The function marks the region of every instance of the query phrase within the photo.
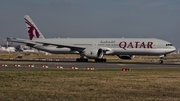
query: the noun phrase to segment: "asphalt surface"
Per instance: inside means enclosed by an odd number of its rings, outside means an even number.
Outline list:
[[[0,61],[0,69],[61,69],[57,67],[60,66],[64,68],[65,69],[69,69],[73,67],[77,67],[79,69],[93,68],[98,69],[114,69],[131,68],[129,69],[138,68],[142,68],[146,69],[151,68],[180,68],[180,63],[175,62],[171,63],[157,64],[159,63],[151,63],[129,62],[110,62],[102,63],[88,62],[84,62],[66,61],[37,61],[33,61],[34,67],[30,67],[27,65],[32,64],[32,61],[13,61],[13,64],[12,61]],[[7,65],[8,66],[3,66],[3,65]],[[4,64],[1,63],[3,62]],[[20,66],[17,66],[18,65]]]

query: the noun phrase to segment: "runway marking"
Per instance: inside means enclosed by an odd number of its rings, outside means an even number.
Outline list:
[[[126,66],[126,64],[116,64],[122,66]]]
[[[109,65],[117,65],[122,66],[126,66],[126,64],[106,64]]]

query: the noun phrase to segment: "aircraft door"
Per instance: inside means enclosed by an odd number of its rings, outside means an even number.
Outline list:
[[[93,44],[94,47],[97,47],[97,43],[95,41]]]
[[[158,42],[154,43],[153,47],[156,49],[158,47],[158,43],[156,43]]]

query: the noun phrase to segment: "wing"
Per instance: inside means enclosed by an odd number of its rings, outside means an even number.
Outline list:
[[[86,47],[78,46],[70,45],[66,45],[53,43],[39,42],[35,42],[41,44],[44,46],[50,45],[57,46],[57,48],[69,48],[73,50],[79,51],[83,51]]]
[[[73,50],[77,51],[82,52],[87,48],[90,48],[88,47],[87,47],[83,46],[85,47],[81,46],[69,45],[65,45],[53,43],[49,43],[48,41],[48,43],[44,42],[35,42],[40,44],[44,45],[42,46],[49,45],[57,46],[57,48],[66,48],[64,47],[69,48],[72,50]],[[101,48],[103,50],[104,54],[112,54],[113,53],[112,49],[105,47],[98,47]]]
[[[32,47],[37,44],[29,40],[25,39],[15,38],[11,38],[7,37],[7,41],[10,42],[23,43],[27,45],[28,46]]]
[[[43,46],[54,45],[52,46],[57,46],[57,48],[70,48],[72,50],[82,52],[88,47],[82,46],[68,45],[59,44],[47,42],[44,42],[36,40],[37,41],[33,40],[24,39],[16,38],[7,38],[7,41],[12,42],[23,43],[30,47],[34,47],[35,45],[40,44]],[[101,48],[104,52],[106,54],[111,54],[113,52],[110,48],[104,47],[98,47]]]
[[[77,46],[71,45],[67,45],[52,43],[42,42],[36,41],[38,40],[34,41],[25,39],[15,38],[7,38],[7,41],[10,42],[24,43],[25,44],[28,46],[32,47],[36,45],[37,44],[42,44],[42,46],[46,46],[50,45],[57,46],[57,48],[69,48],[73,50],[79,51],[83,51],[86,47]]]

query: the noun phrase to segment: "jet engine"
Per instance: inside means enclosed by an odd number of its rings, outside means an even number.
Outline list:
[[[134,55],[119,55],[117,56],[121,59],[130,60],[134,58],[136,56]]]
[[[86,51],[84,52],[86,57],[92,59],[101,59],[102,58],[104,54],[103,55],[103,50],[100,48],[89,48],[84,50]]]

